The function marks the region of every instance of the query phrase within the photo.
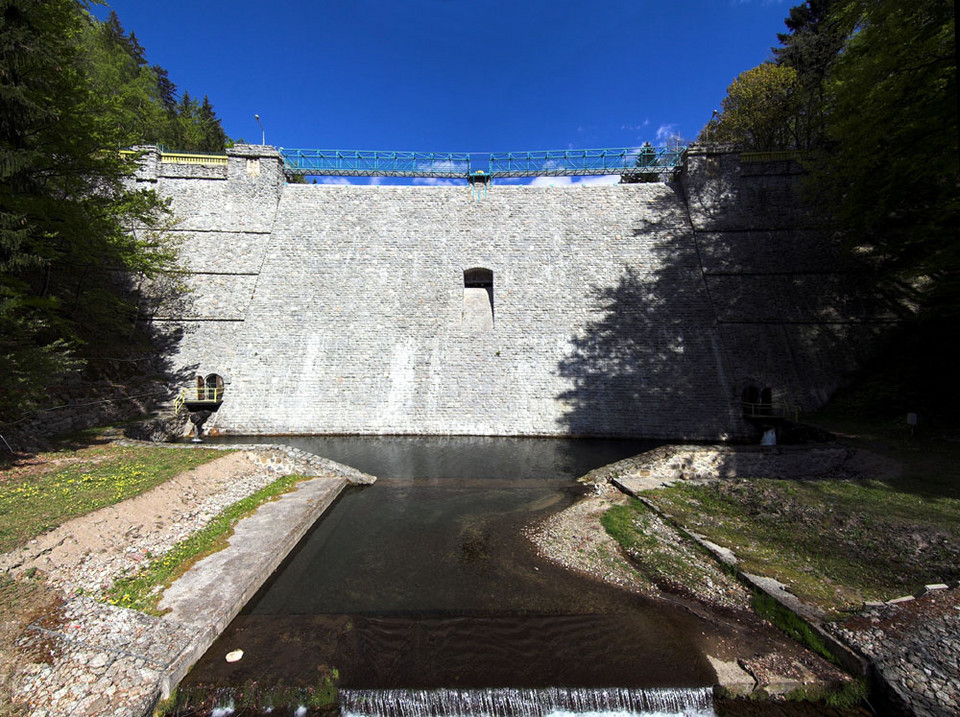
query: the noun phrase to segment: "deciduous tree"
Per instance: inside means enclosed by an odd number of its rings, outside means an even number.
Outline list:
[[[727,89],[727,95],[722,102],[722,110],[701,131],[699,141],[729,143],[743,149],[758,150],[792,149],[798,146],[798,98],[799,84],[797,72],[791,67],[771,63],[762,64],[740,74]]]

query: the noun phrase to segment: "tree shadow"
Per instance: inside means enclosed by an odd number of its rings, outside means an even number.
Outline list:
[[[726,379],[726,368],[719,333],[689,228],[684,231],[683,200],[676,195],[662,195],[651,201],[646,214],[655,221],[638,221],[630,241],[647,243],[648,251],[633,264],[625,264],[614,286],[594,286],[591,291],[590,321],[570,339],[571,352],[558,365],[558,374],[571,382],[571,388],[558,396],[568,409],[561,422],[572,435],[606,435],[698,440],[716,439],[729,431],[736,418],[735,394]]]
[[[561,423],[573,435],[627,435],[675,440],[757,440],[764,426],[818,408],[859,369],[906,312],[903,295],[877,287],[869,270],[826,235],[800,229],[694,231],[686,215],[684,198],[663,193],[649,202],[642,214],[656,218],[654,223],[638,220],[630,240],[647,245],[622,270],[614,285],[592,287],[589,320],[570,340],[571,349],[557,370],[572,386],[558,397],[568,407]],[[745,416],[744,397],[752,390],[771,405],[766,421]]]

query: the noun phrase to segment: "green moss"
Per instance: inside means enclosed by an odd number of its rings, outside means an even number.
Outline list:
[[[820,637],[807,623],[794,613],[766,594],[760,593],[755,593],[752,598],[751,603],[754,610],[759,616],[768,621],[790,637],[826,659],[835,662],[835,659]]]
[[[855,679],[836,684],[802,686],[792,691],[785,696],[787,700],[820,703],[839,709],[850,709],[863,704],[868,695],[868,686],[865,679]]]

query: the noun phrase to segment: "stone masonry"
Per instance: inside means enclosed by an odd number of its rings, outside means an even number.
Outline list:
[[[741,393],[747,385],[771,389],[775,401],[810,409],[822,403],[857,363],[863,342],[887,319],[873,316],[849,297],[853,268],[841,264],[797,208],[795,163],[743,164],[735,153],[691,149],[681,183],[548,187],[493,186],[480,202],[464,187],[285,185],[281,159],[274,148],[242,145],[229,151],[226,166],[170,165],[149,154],[137,179],[152,184],[172,202],[190,294],[157,315],[156,324],[182,332],[174,362],[186,381],[216,373],[225,380],[225,402],[206,426],[232,433],[598,435],[703,440],[744,437],[756,429],[742,418]],[[465,271],[492,278],[492,287],[465,287]]]

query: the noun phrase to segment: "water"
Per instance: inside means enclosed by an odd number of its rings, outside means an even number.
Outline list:
[[[298,685],[305,689],[337,670],[344,714],[385,715],[712,714],[705,690],[716,678],[702,651],[710,626],[688,612],[584,579],[538,558],[524,532],[527,526],[573,503],[584,490],[574,479],[591,469],[650,448],[650,444],[630,441],[466,438],[337,438],[282,439],[292,444],[380,477],[375,486],[348,489],[194,669],[186,686]],[[222,655],[239,647],[245,651],[242,662],[227,664]]]
[[[452,690],[343,690],[340,694],[341,714],[350,717],[402,717],[406,715],[429,717],[436,715],[455,717],[514,715],[520,714],[535,717],[559,717],[567,715],[682,715],[688,717],[713,715],[712,692],[709,688],[689,689],[603,689],[551,688],[546,689]]]

